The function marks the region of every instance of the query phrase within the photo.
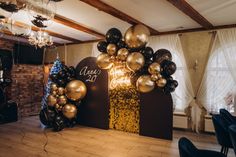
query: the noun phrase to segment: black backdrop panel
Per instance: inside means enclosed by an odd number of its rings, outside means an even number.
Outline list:
[[[156,89],[148,93],[144,93],[140,94],[140,135],[148,136],[172,140],[173,120],[173,105],[172,98],[170,94],[165,94],[161,91],[158,89]]]
[[[87,89],[87,93],[85,98],[83,99],[81,104],[79,107],[78,118],[79,124],[85,125],[87,126],[100,128],[105,129],[109,129],[109,108],[108,87],[108,74],[106,70],[102,70],[97,66],[95,57],[87,57],[78,64],[76,68],[76,78],[82,81],[86,84]]]
[[[13,64],[12,53],[11,51],[5,50],[0,49],[0,56],[3,68],[5,69],[3,70],[11,70]]]

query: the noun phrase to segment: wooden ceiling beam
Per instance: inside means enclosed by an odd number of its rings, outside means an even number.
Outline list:
[[[105,35],[89,28],[78,23],[72,20],[57,14],[56,14],[54,18],[54,21],[61,24],[72,28],[86,33],[90,34],[99,38],[103,38],[101,39],[105,38]]]
[[[212,28],[213,26],[209,21],[198,12],[189,4],[184,0],[166,0],[169,2],[184,13],[199,24],[203,27],[206,28]]]
[[[154,35],[158,35],[159,33],[160,32],[154,29],[149,26],[148,26],[140,21],[139,21],[119,10],[105,3],[100,0],[79,0],[89,5],[98,9],[99,10],[109,14],[113,16],[129,23],[132,25],[140,24],[144,25],[149,28],[151,34]]]
[[[43,30],[46,32],[51,36],[66,40],[79,43],[80,42],[82,41],[77,39],[76,39],[66,36],[65,36],[61,34],[56,33],[48,30]],[[21,22],[17,21],[13,24],[16,26],[21,27],[25,27],[23,26],[27,25]],[[40,28],[33,26],[31,26],[31,29],[34,31],[39,31],[40,29]]]

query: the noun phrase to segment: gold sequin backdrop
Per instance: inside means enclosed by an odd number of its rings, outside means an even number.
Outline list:
[[[110,115],[109,124],[110,129],[114,129],[129,132],[135,133],[139,133],[139,108],[140,110],[139,101],[139,96],[134,86],[131,85],[130,80],[130,74],[129,72],[125,70],[124,66],[115,66],[109,73],[109,92],[110,106],[110,110],[109,117]]]

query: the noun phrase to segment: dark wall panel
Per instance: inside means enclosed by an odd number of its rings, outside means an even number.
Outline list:
[[[80,124],[92,127],[95,127],[105,129],[109,129],[109,108],[108,87],[108,75],[106,70],[102,70],[97,66],[95,57],[88,57],[83,60],[77,65],[76,70],[76,78],[82,81],[86,84],[87,89],[87,93],[86,97],[82,100],[82,102],[79,108],[78,120]]]
[[[165,94],[161,91],[158,89],[156,89],[152,91],[152,92],[140,94],[140,135],[155,137],[160,138],[172,140],[173,120],[173,105],[172,98],[170,94]]]

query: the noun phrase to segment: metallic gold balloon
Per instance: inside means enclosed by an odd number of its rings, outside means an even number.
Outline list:
[[[57,96],[57,91],[51,91],[51,95],[55,96],[56,98]]]
[[[151,80],[155,82],[155,80],[156,82],[159,78],[157,74],[152,74],[151,76]]]
[[[142,54],[138,52],[133,52],[135,53],[131,53],[130,56],[129,54],[126,60],[126,64],[127,66],[130,70],[135,72],[136,71],[137,71],[143,67],[145,63],[145,59],[143,55]]]
[[[110,60],[110,58],[108,54],[104,53],[100,54],[97,58],[97,61],[96,62],[99,68],[104,69],[110,69],[111,68],[113,64]]]
[[[162,78],[157,81],[156,82],[157,86],[162,88],[163,87],[165,86],[167,82],[166,79]]]
[[[67,104],[63,107],[62,112],[63,114],[66,118],[71,119],[76,117],[77,113],[77,109],[75,105],[71,104]]]
[[[85,85],[82,81],[76,80],[72,80],[74,81],[71,81],[67,84],[65,89],[65,93],[68,99],[69,99],[73,101],[81,100],[86,94],[87,90],[86,86]]]
[[[61,105],[65,105],[67,103],[67,99],[66,96],[62,95],[60,96],[59,96],[58,100],[58,104]]]
[[[108,55],[110,55],[111,56],[116,55],[117,49],[116,45],[114,44],[109,44],[107,47],[107,51]]]
[[[146,93],[152,91],[155,87],[155,82],[151,80],[151,76],[149,75],[143,75],[139,77],[136,83],[137,90],[143,93]]]
[[[63,87],[59,87],[57,92],[59,96],[60,95],[63,95],[64,93],[64,88]]]
[[[145,46],[148,41],[148,36],[149,38],[150,33],[149,29],[143,25],[139,24],[134,26],[133,26],[129,28],[126,32],[124,37],[125,41],[126,44],[131,48],[137,48]]]
[[[161,72],[161,67],[159,63],[153,62],[155,63],[153,63],[149,66],[148,70],[150,74],[157,74]]]
[[[55,96],[51,95],[50,94],[47,98],[47,105],[51,107],[55,107],[54,106],[57,102],[57,98]]]
[[[59,111],[61,111],[63,107],[63,105],[55,104],[55,108]]]
[[[117,55],[117,59],[122,60],[120,61],[125,61],[129,54],[129,52],[126,48],[122,48],[118,50]]]
[[[58,87],[57,88],[57,84],[53,83],[51,85],[51,91],[57,91]]]

